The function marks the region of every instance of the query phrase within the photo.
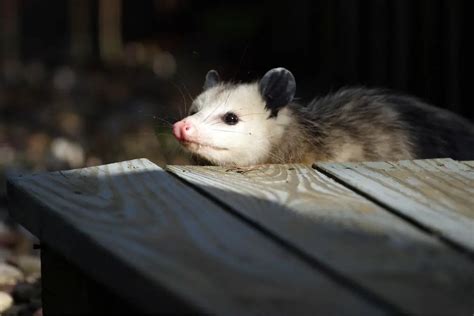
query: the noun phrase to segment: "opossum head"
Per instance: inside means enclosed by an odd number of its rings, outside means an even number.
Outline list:
[[[264,163],[271,160],[272,151],[281,141],[287,127],[292,121],[292,115],[287,106],[293,99],[296,87],[295,80],[291,72],[283,68],[276,68],[267,72],[260,81],[254,83],[240,84],[222,83],[217,72],[213,69],[207,73],[204,85],[204,90],[193,102],[188,116],[173,125],[173,133],[183,146],[193,153],[217,165],[233,165],[244,166]]]

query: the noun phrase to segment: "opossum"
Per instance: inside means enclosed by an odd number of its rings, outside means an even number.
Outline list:
[[[202,93],[194,100],[187,116],[173,125],[173,133],[183,146],[192,153],[214,165],[229,166],[246,166],[270,163],[312,163],[318,161],[331,161],[336,162],[396,160],[435,158],[452,158],[458,160],[474,159],[474,126],[468,121],[453,113],[427,104],[415,97],[394,93],[389,90],[359,87],[342,89],[326,96],[316,98],[304,106],[295,102],[296,82],[292,73],[284,68],[274,68],[267,72],[257,83],[225,83],[221,81],[217,72],[213,69],[207,73]]]

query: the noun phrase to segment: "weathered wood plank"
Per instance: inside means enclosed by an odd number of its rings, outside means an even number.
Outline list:
[[[471,299],[474,295],[474,267],[471,261],[432,237],[426,234],[328,177],[307,166],[299,165],[269,165],[246,169],[229,169],[217,167],[167,166],[168,170],[224,203],[232,210],[257,223],[269,231],[300,249],[323,264],[336,270],[374,293],[414,314],[439,315],[461,315],[472,311]]]
[[[132,303],[150,313],[170,313],[189,312],[188,305],[199,311],[214,314],[331,314],[360,315],[385,313],[382,309],[346,287],[341,286],[250,226],[232,216],[146,159],[142,159],[98,167],[28,176],[9,180],[8,191],[12,215],[29,228],[45,243],[62,254],[65,258],[80,267],[83,271]]]
[[[474,161],[460,161],[463,163],[473,168],[474,168]]]
[[[468,166],[450,159],[435,159],[431,160],[423,160],[392,162],[372,162],[335,164],[321,163],[316,166],[391,208],[431,229],[435,232],[474,252],[474,170]]]

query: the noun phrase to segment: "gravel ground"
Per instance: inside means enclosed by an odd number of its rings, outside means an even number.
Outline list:
[[[123,67],[109,69],[94,67],[78,69],[67,65],[50,67],[38,61],[24,62],[4,62],[0,69],[0,315],[41,315],[41,282],[39,251],[33,249],[34,237],[7,219],[5,183],[5,174],[60,170],[98,165],[106,163],[145,157],[160,165],[189,163],[189,157],[182,152],[170,132],[171,123],[181,116],[191,101],[191,91],[197,92],[201,87],[186,87],[184,83],[159,78],[150,69]]]
[[[39,256],[39,252],[33,249],[33,244],[36,242],[33,237],[23,230],[8,222],[5,215],[6,209],[0,208],[3,219],[0,223],[0,315],[13,316],[42,315],[41,288],[41,265]]]

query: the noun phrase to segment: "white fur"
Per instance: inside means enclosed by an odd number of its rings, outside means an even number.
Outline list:
[[[276,118],[269,118],[270,112],[265,109],[265,104],[259,92],[257,83],[248,84],[228,85],[224,86],[218,85],[203,92],[196,98],[191,109],[198,112],[186,118],[195,128],[192,139],[196,143],[188,144],[187,148],[192,152],[218,165],[235,165],[244,166],[264,163],[268,160],[273,147],[280,142],[286,128],[291,122],[290,112],[285,108],[281,109]],[[239,118],[239,122],[235,125],[227,125],[221,118],[228,112],[234,112]]]

